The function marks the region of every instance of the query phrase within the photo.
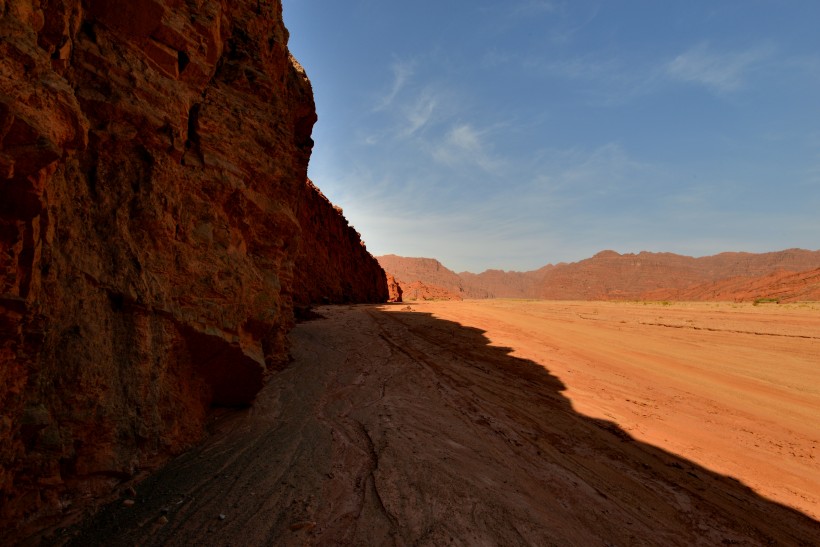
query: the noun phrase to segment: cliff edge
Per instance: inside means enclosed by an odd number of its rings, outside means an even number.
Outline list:
[[[0,449],[0,532],[62,516],[92,497],[183,450],[201,438],[209,405],[249,405],[269,372],[287,363],[286,333],[293,324],[293,303],[383,301],[388,297],[384,273],[339,212],[306,179],[316,117],[310,82],[288,51],[280,2],[193,0],[0,0]]]

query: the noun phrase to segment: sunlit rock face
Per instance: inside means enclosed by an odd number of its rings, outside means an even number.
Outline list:
[[[342,216],[306,179],[316,117],[310,82],[288,51],[280,2],[189,0],[0,0],[0,530],[16,529],[70,512],[81,499],[109,490],[119,482],[200,440],[207,410],[211,404],[249,405],[268,374],[287,363],[286,333],[293,322],[293,303],[383,301],[388,297],[383,272]]]
[[[387,284],[388,288],[388,301],[390,302],[399,303],[403,301],[402,297],[403,291],[400,284],[392,274],[386,273]]]
[[[609,250],[602,251],[590,258],[572,263],[549,264],[537,270],[524,272],[488,270],[478,274],[467,272],[454,273],[433,258],[413,258],[390,255],[376,257],[383,268],[392,274],[401,285],[405,300],[426,299],[537,298],[555,300],[632,300],[639,299],[752,300],[762,296],[775,295],[784,300],[813,300],[813,274],[809,271],[820,267],[820,251],[788,249],[781,251],[765,253],[728,252],[698,258],[670,253],[641,252],[636,254],[622,254]],[[765,278],[779,271],[806,273],[780,281]],[[779,288],[766,286],[772,282],[788,285]]]
[[[603,251],[588,259],[574,263],[559,265],[545,272],[539,287],[538,297],[547,299],[612,300],[674,298],[675,291],[734,277],[754,278],[768,275],[778,270],[803,271],[820,266],[820,251],[811,251],[799,249],[789,249],[781,251],[760,254],[737,252],[724,252],[716,255],[696,258],[670,253],[641,252],[636,254],[620,254],[613,251]],[[705,299],[718,300],[727,296],[715,294]]]

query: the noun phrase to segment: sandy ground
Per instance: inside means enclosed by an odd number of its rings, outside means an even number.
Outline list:
[[[492,343],[516,349],[512,355],[540,363],[568,387],[563,393],[579,413],[615,422],[635,438],[687,458],[711,470],[738,478],[762,495],[796,508],[820,520],[820,304],[778,306],[724,303],[644,304],[621,303],[476,301],[465,306],[435,305],[422,308],[449,320],[456,320],[485,330]]]
[[[291,333],[293,363],[269,382],[251,410],[223,414],[208,440],[136,487],[135,504],[114,503],[74,530],[51,540],[79,545],[715,545],[820,545],[820,425],[820,307],[630,304],[553,302],[476,301],[320,308],[324,318],[301,324]]]

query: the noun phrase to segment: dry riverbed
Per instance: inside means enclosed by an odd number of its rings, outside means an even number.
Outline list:
[[[820,307],[638,304],[574,302],[521,302],[500,300],[318,308],[324,318],[302,323],[291,334],[293,363],[270,381],[251,410],[223,414],[208,440],[136,487],[133,505],[116,502],[66,536],[73,544],[142,545],[608,545],[820,544],[820,425]]]

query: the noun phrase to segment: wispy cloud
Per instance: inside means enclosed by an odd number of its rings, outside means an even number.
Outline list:
[[[413,137],[424,131],[429,124],[445,115],[449,104],[447,88],[426,70],[418,71],[420,63],[418,59],[395,61],[390,65],[392,79],[389,88],[375,100],[375,104],[372,108],[368,134],[359,140],[371,146],[387,138],[403,140]]]
[[[774,55],[774,46],[766,45],[739,52],[724,52],[714,51],[707,42],[703,42],[693,47],[676,57],[666,65],[666,74],[674,80],[702,85],[719,94],[725,94],[739,90],[745,85],[748,74]]]
[[[600,5],[595,4],[583,17],[580,21],[562,26],[556,27],[549,32],[550,39],[554,44],[564,45],[573,41],[576,35],[596,19],[600,11]]]
[[[434,159],[439,162],[452,167],[470,164],[476,165],[486,172],[492,172],[500,167],[501,161],[492,155],[486,141],[487,130],[479,131],[469,124],[464,123],[453,126],[445,135],[443,141],[432,152]]]
[[[550,153],[542,160],[541,175],[535,181],[542,186],[542,191],[546,190],[556,196],[563,195],[585,200],[627,193],[657,171],[654,167],[640,162],[631,157],[620,144],[612,142],[591,150],[578,149],[574,148]]]
[[[393,78],[391,86],[387,93],[380,98],[373,110],[376,111],[384,110],[390,106],[403,89],[414,72],[414,63],[407,61],[396,61],[390,66],[393,73]]]
[[[741,51],[720,52],[704,42],[692,47],[670,60],[627,59],[607,52],[596,52],[570,57],[545,60],[541,57],[531,57],[522,61],[527,70],[539,72],[547,77],[572,80],[586,85],[580,92],[592,106],[618,106],[638,98],[658,92],[671,81],[700,85],[722,96],[743,89],[754,72],[763,68],[775,56],[775,47],[769,44]]]
[[[656,91],[663,80],[663,69],[659,69],[657,64],[639,60],[623,58],[609,52],[593,52],[585,54],[561,58],[545,58],[541,56],[532,56],[522,61],[524,68],[529,71],[538,73],[548,78],[571,81],[578,85],[578,96],[583,98],[587,104],[598,107],[603,106],[619,106],[639,97],[645,96]]]
[[[439,100],[432,90],[426,89],[419,94],[416,98],[402,107],[403,119],[403,126],[398,134],[403,137],[408,137],[413,135],[426,126],[432,117],[439,104]]]
[[[559,6],[556,2],[549,0],[524,0],[513,6],[510,12],[510,16],[530,16],[545,13],[552,13],[558,10]]]
[[[603,59],[590,56],[586,56],[545,61],[530,59],[527,63],[533,66],[540,66],[541,69],[551,74],[570,79],[593,80],[600,79],[604,77],[608,78],[612,75],[621,71],[620,62],[614,59]]]

